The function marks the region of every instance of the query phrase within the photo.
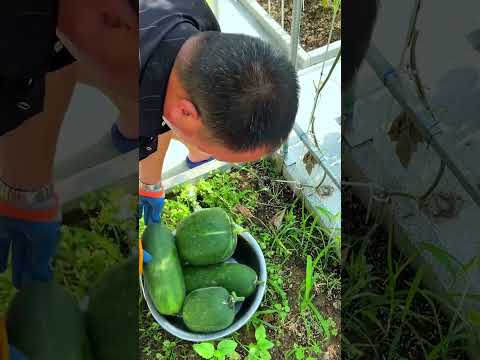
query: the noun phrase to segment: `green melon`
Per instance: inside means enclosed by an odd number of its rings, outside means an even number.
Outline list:
[[[190,265],[211,265],[221,263],[231,257],[235,251],[237,244],[237,237],[234,229],[234,225],[227,213],[221,208],[200,209],[184,219],[178,224],[175,237],[180,258],[186,263]]]
[[[10,304],[7,313],[7,331],[10,343],[27,356],[28,360],[82,360],[89,359],[89,347],[84,316],[74,298],[58,284],[52,282],[48,283],[34,283],[23,288],[15,295]]]
[[[164,224],[149,224],[142,236],[143,248],[152,255],[152,261],[143,265],[143,272],[145,281],[148,286],[148,290],[158,312],[163,315],[177,315],[181,310],[186,293],[185,288],[183,273],[174,238],[170,230]]]
[[[92,347],[93,359],[98,360],[116,360],[120,359],[129,360],[138,359],[138,307],[139,291],[138,258],[131,258],[108,269],[100,278],[89,293],[90,298],[87,313],[87,323],[89,336]]]
[[[229,293],[226,289],[219,287],[211,287],[196,290],[190,293],[186,298],[182,313],[183,320],[188,329],[194,332],[201,333],[210,333],[226,329],[234,322],[235,316],[235,303],[245,300],[234,295]]]
[[[184,275],[187,292],[193,291],[197,289],[211,287],[222,287],[231,292],[235,292],[238,296],[247,297],[251,296],[255,291],[259,283],[257,273],[251,268],[245,265],[236,263],[224,263],[222,264],[212,265],[203,267],[199,266],[188,266],[184,268]]]

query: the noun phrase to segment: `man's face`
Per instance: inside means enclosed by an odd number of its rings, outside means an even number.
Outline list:
[[[212,156],[218,160],[231,163],[249,162],[258,160],[269,154],[272,151],[267,147],[260,147],[254,150],[242,151],[235,151],[228,148],[224,145],[211,140],[211,137],[207,135],[206,129],[204,128],[192,135],[173,125],[166,120],[175,136],[178,139],[184,143]]]
[[[212,156],[216,159],[221,161],[234,163],[255,161],[269,154],[271,151],[270,147],[264,146],[253,150],[243,151],[235,151],[230,149],[218,141],[213,141],[210,133],[204,124],[194,104],[190,101],[188,96],[179,79],[176,69],[174,68],[171,73],[168,84],[167,91],[164,101],[164,114],[163,119],[174,133],[175,137],[184,143]]]
[[[138,97],[138,17],[129,4],[127,0],[60,0],[57,33],[64,44],[78,60],[82,62],[98,79],[105,87],[122,95],[134,98]]]

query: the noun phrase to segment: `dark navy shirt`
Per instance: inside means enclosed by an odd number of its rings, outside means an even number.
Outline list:
[[[15,128],[28,118],[42,111],[45,88],[45,74],[49,71],[56,42],[57,0],[17,0],[3,2],[0,16],[0,136],[5,133]]]
[[[220,27],[207,3],[203,0],[140,0],[139,14],[140,58],[140,97],[139,102],[140,124],[140,161],[157,150],[157,136],[170,130],[162,120],[164,101],[169,77],[177,55],[185,41],[196,33],[204,31],[220,31]]]

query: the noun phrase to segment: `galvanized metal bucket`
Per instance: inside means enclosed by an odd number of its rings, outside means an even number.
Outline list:
[[[260,306],[266,292],[267,272],[265,259],[262,251],[255,239],[248,233],[246,232],[239,235],[237,248],[230,261],[241,263],[249,266],[257,272],[261,284],[257,288],[256,292],[237,307],[237,312],[234,323],[228,328],[218,332],[206,334],[196,333],[190,332],[185,326],[180,317],[167,317],[160,315],[157,311],[149,294],[148,284],[140,277],[140,284],[144,298],[151,313],[155,319],[164,330],[170,334],[180,339],[192,342],[197,342],[212,341],[227,337],[240,329],[248,323]]]

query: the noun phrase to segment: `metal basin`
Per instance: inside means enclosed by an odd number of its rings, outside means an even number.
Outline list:
[[[144,298],[151,313],[155,319],[165,331],[180,339],[192,342],[200,342],[217,340],[228,336],[245,326],[258,309],[262,301],[266,291],[267,271],[264,255],[256,241],[249,233],[243,233],[239,235],[237,248],[232,258],[228,261],[234,261],[249,266],[257,272],[259,279],[262,283],[257,288],[256,292],[237,307],[237,313],[233,324],[228,328],[218,332],[205,334],[190,332],[186,327],[180,317],[166,317],[159,314],[156,309],[150,297],[148,287],[148,283],[144,283],[142,278],[140,278],[140,284]]]

